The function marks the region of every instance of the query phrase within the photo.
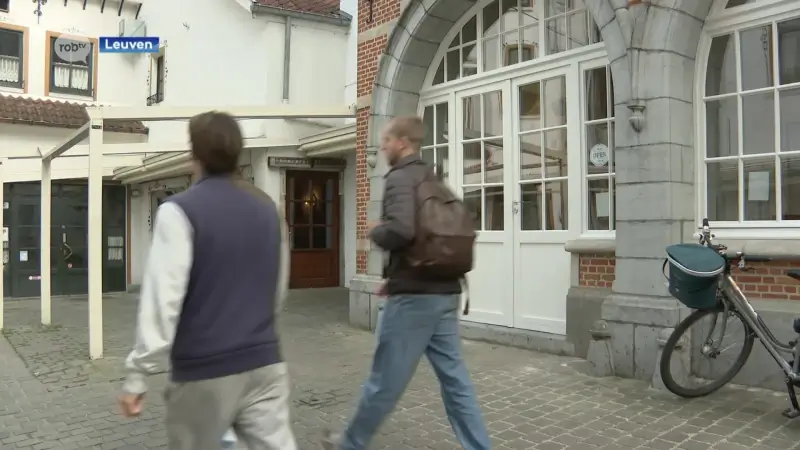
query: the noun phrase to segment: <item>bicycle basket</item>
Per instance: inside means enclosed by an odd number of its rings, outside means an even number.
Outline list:
[[[717,287],[718,275],[725,270],[725,260],[719,253],[703,245],[688,243],[673,245],[666,248],[667,258],[663,267],[669,266],[668,284],[670,294],[688,307],[694,309],[711,309],[717,304]]]

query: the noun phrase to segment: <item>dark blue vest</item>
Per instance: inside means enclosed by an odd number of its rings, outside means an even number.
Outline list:
[[[199,181],[186,191],[167,199],[183,209],[193,229],[193,262],[188,286],[171,354],[173,381],[184,382],[216,378],[244,372],[277,363],[282,361],[275,326],[275,298],[280,266],[281,238],[281,221],[276,205],[267,195],[242,181],[219,177],[209,177]]]

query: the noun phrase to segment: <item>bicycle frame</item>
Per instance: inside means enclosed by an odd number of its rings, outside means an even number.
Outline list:
[[[731,306],[740,313],[747,324],[759,339],[767,351],[781,368],[789,380],[793,383],[800,381],[800,367],[800,348],[796,342],[793,346],[779,342],[772,333],[749,302],[729,272],[727,271],[720,276],[719,288],[723,295],[723,302],[728,301],[730,305],[725,305],[725,311]],[[794,357],[792,367],[780,352],[792,353]],[[722,329],[724,334],[727,317],[723,317]],[[713,328],[709,333],[713,333]]]

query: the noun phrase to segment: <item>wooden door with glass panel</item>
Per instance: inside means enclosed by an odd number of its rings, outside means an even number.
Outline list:
[[[291,248],[291,265],[290,288],[310,288],[333,287],[340,285],[339,274],[339,172],[286,171],[286,212]]]

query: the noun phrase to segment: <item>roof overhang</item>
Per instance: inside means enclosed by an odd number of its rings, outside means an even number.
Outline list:
[[[298,150],[310,157],[317,157],[346,152],[355,151],[356,143],[356,123],[331,129],[302,138]]]
[[[252,15],[274,15],[284,17],[288,17],[333,25],[342,27],[349,28],[352,21],[352,15],[340,10],[338,13],[340,16],[327,15],[322,13],[304,12],[275,7],[262,4],[256,2],[252,2],[250,8]]]

